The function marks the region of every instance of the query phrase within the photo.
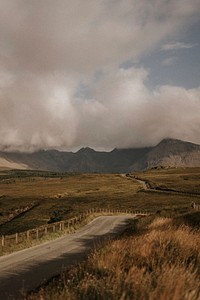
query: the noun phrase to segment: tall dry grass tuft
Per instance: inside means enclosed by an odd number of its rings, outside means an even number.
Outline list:
[[[30,299],[55,299],[86,300],[113,299],[128,300],[134,299],[141,300],[145,299],[154,300],[160,299],[165,300],[197,300],[200,296],[200,256],[199,252],[200,246],[200,242],[199,231],[184,225],[177,228],[170,219],[159,218],[146,226],[146,231],[140,234],[127,237],[108,243],[108,245],[99,250],[94,251],[91,255],[88,260],[64,274],[60,281],[39,292],[36,296],[30,297]]]

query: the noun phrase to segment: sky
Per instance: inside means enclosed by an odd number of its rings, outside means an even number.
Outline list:
[[[36,151],[42,149],[54,149],[72,151],[88,146],[98,150],[110,150],[114,148],[122,148],[152,146],[165,138],[176,138],[200,144],[200,0],[52,0],[0,0],[0,151]]]

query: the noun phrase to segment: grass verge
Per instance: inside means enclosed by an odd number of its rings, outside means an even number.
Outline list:
[[[77,300],[124,299],[147,299],[154,300],[158,299],[167,300],[179,300],[188,299],[195,300],[199,299],[200,293],[199,280],[200,282],[200,244],[199,229],[193,228],[192,224],[184,223],[180,223],[180,218],[173,219],[160,217],[156,218],[151,216],[131,223],[125,235],[114,241],[110,241],[100,249],[93,252],[86,261],[73,268],[69,269],[46,286],[41,288],[38,292],[27,297],[28,300],[43,299],[47,300],[56,299],[60,300],[64,299]]]
[[[0,256],[6,255],[18,251],[35,246],[61,237],[67,234],[70,234],[75,232],[80,228],[86,225],[96,218],[100,216],[118,215],[117,214],[117,213],[106,213],[100,212],[102,213],[94,213],[84,218],[80,221],[73,225],[70,225],[70,227],[63,229],[65,230],[48,233],[37,239],[32,239],[28,240],[26,239],[17,244],[13,242],[9,244],[10,243],[7,244],[3,247],[0,246]],[[123,213],[119,213],[120,216]]]

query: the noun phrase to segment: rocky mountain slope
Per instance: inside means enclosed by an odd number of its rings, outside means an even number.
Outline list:
[[[185,167],[196,167],[200,166],[200,145],[195,144],[174,139],[163,139],[159,144],[154,147],[140,159],[130,167],[130,171],[143,170],[152,168],[158,166],[162,166]]]
[[[139,171],[158,166],[169,166],[200,167],[200,145],[173,139],[165,139],[154,147],[126,149],[115,149],[110,152],[99,152],[89,148],[81,148],[77,153],[69,152],[63,152],[55,150],[40,151],[32,153],[0,152],[0,168],[27,169],[74,172],[96,172],[100,173],[127,172]]]

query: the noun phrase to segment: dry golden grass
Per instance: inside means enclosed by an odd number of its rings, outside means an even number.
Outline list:
[[[157,212],[164,216],[171,216],[178,213],[182,214],[188,212],[191,202],[194,201],[194,196],[171,193],[164,193],[157,191],[144,191],[142,185],[135,181],[127,179],[118,174],[53,174],[48,172],[22,171],[2,171],[0,175],[0,234],[6,235],[31,229],[41,225],[47,224],[51,219],[55,217],[59,220],[64,220],[75,216],[91,208],[97,208],[137,210],[148,210],[152,212]],[[175,182],[180,183],[179,179],[183,173],[183,169],[177,170],[152,171],[140,174],[140,176],[145,176],[152,180],[162,180],[164,185],[167,179],[169,182],[173,176]],[[35,201],[40,204],[36,207],[8,223],[3,225],[11,212],[20,207],[25,207]],[[184,171],[191,178],[195,178],[196,183],[199,172],[199,169],[189,169]],[[186,182],[190,182],[190,188],[193,189],[194,180],[192,179]],[[200,201],[200,196],[196,201],[196,197],[194,202]],[[187,181],[182,180],[181,184]]]
[[[155,187],[167,188],[183,192],[192,193],[199,193],[200,195],[200,168],[174,168],[164,169],[160,168],[162,169],[153,169],[142,173],[138,173],[138,176],[151,181]],[[200,202],[200,197],[199,199],[199,204]]]
[[[55,216],[63,220],[76,216],[90,208],[106,208],[136,210],[149,210],[155,212],[159,215],[171,216],[188,211],[191,202],[195,198],[183,195],[175,195],[172,193],[165,193],[142,191],[142,187],[139,183],[116,174],[52,174],[47,172],[38,174],[33,171],[26,171],[25,173],[20,171],[12,172],[2,171],[0,175],[0,235],[6,235],[17,232],[21,232],[42,225],[46,224]],[[8,253],[31,246],[37,243],[41,243],[48,238],[57,238],[56,233],[36,241],[25,241],[19,244],[13,245],[6,244],[6,247],[0,249],[0,255]],[[35,200],[39,201],[39,205],[22,215],[8,223],[4,224],[9,214],[13,212],[18,207],[30,205]],[[160,171],[151,171],[144,174],[160,179]],[[186,171],[193,178],[199,174],[199,169],[196,170],[190,169]],[[169,179],[174,170],[163,170],[164,174],[161,178],[164,176]],[[183,170],[176,170],[176,174],[182,174]],[[197,214],[196,218],[198,222],[199,217]],[[192,220],[195,218],[193,214]]]
[[[145,299],[154,300],[160,299],[165,300],[197,300],[200,296],[200,256],[199,252],[200,248],[200,240],[199,231],[184,225],[176,227],[171,219],[158,218],[149,225],[147,225],[145,231],[143,227],[135,234],[110,242],[100,250],[96,250],[87,260],[75,268],[68,271],[48,286],[42,289],[36,294],[29,297],[29,299],[56,299],[60,300],[67,299],[74,300],[113,299],[128,300],[134,299],[141,300]]]
[[[42,225],[47,224],[51,217],[57,214],[61,220],[67,219],[75,216],[91,208],[133,209],[134,203],[134,197],[141,188],[139,183],[130,181],[114,174],[109,175],[105,174],[84,174],[80,175],[68,175],[65,177],[43,177],[13,178],[0,181],[0,234],[9,234],[24,231]],[[39,205],[30,211],[22,215],[18,218],[2,226],[6,219],[9,213],[21,206],[29,205],[34,201],[38,201]],[[137,203],[134,207],[137,208]]]
[[[1,181],[0,188],[0,195],[3,195],[16,198],[19,197],[40,198],[44,197],[59,198],[63,198],[67,196],[90,196],[91,194],[96,195],[106,193],[113,193],[115,187],[115,193],[122,192],[120,193],[126,192],[130,189],[131,193],[141,187],[138,183],[130,183],[129,181],[121,180],[121,176],[113,174],[109,175],[105,174],[83,174],[81,175],[73,175],[65,177],[57,177],[53,178],[38,177],[20,178],[16,178],[13,180],[9,179]]]

